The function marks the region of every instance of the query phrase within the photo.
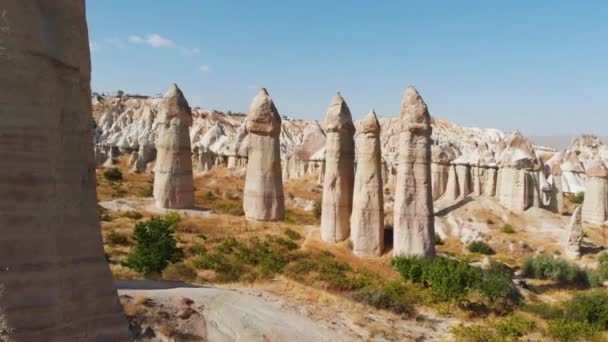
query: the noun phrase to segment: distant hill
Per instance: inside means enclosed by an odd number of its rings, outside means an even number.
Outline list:
[[[532,136],[527,136],[535,145],[551,147],[559,150],[564,149],[570,147],[573,139],[579,136],[578,134],[573,134],[569,135],[565,134],[563,135],[537,136],[531,135]],[[608,136],[599,136],[600,140],[605,143],[608,143]]]

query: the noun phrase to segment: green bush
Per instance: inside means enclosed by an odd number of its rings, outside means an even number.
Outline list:
[[[474,287],[477,293],[483,297],[488,299],[490,308],[500,312],[506,312],[511,310],[515,305],[519,304],[522,298],[521,295],[512,281],[513,275],[509,269],[500,264],[494,264],[487,270],[481,270],[479,280]]]
[[[546,320],[562,318],[564,317],[564,313],[562,309],[551,305],[546,303],[531,303],[522,307],[522,311],[534,314]]]
[[[494,330],[486,326],[476,325],[468,325],[461,324],[450,328],[450,332],[454,335],[454,342],[502,342],[502,339],[498,336]]]
[[[443,245],[444,243],[444,242],[439,235],[440,234],[435,233],[434,236],[434,241],[435,245]]]
[[[350,265],[346,263],[337,261],[332,255],[322,255],[319,260],[318,274],[315,279],[326,282],[331,289],[342,291],[350,291],[360,289],[370,285],[372,282],[369,276],[361,274],[349,275],[348,273],[352,271],[352,269]]]
[[[597,327],[586,322],[571,321],[566,319],[556,319],[548,321],[548,325],[547,334],[551,337],[559,341],[567,342],[578,341],[588,341],[597,337],[599,333]]]
[[[572,202],[574,202],[576,204],[582,204],[584,201],[585,197],[585,193],[584,192],[580,192],[576,194],[572,197]]]
[[[549,279],[557,281],[563,284],[579,285],[586,286],[590,286],[588,273],[577,265],[571,264],[562,259],[556,258],[546,254],[541,254],[536,256],[530,257],[525,260],[522,269],[524,275],[530,278],[545,279]]]
[[[598,266],[595,272],[597,276],[599,281],[604,281],[608,280],[608,253],[601,253],[598,258]]]
[[[208,193],[207,191],[203,197],[205,201],[210,202],[214,201],[218,198],[211,192],[209,190]]]
[[[598,326],[602,329],[608,329],[608,293],[599,291],[588,294],[580,294],[575,296],[564,304],[565,314],[565,318],[575,321],[582,322],[586,322]]]
[[[105,239],[108,245],[112,246],[119,245],[129,245],[129,240],[127,236],[123,234],[118,233],[115,231],[110,231],[107,235],[106,233]]]
[[[143,215],[140,213],[136,211],[127,211],[122,214],[123,217],[132,218],[130,219],[138,220],[143,218]]]
[[[385,284],[381,286],[369,286],[353,292],[350,296],[356,301],[364,303],[379,309],[389,310],[412,318],[415,314],[415,310],[413,305],[416,301],[415,296],[411,292],[402,282],[394,281]]]
[[[497,334],[501,337],[508,340],[517,340],[521,337],[532,332],[536,329],[536,325],[534,322],[517,315],[513,315],[497,321],[493,325]]]
[[[505,224],[500,228],[501,232],[508,234],[514,234],[515,232],[511,224]]]
[[[289,228],[288,227],[285,231],[285,235],[289,238],[293,240],[299,240],[302,238],[301,234]]]
[[[320,201],[316,201],[313,210],[313,214],[316,219],[320,219],[322,214],[322,202]]]
[[[104,171],[103,175],[106,180],[111,181],[122,181],[123,177],[121,170],[115,167]]]
[[[160,273],[164,270],[169,263],[175,263],[182,260],[184,254],[182,249],[177,246],[177,242],[174,235],[176,220],[168,215],[163,218],[153,218],[136,224],[133,237],[136,243],[135,247],[125,263],[125,265],[147,276],[151,274]]]
[[[491,255],[495,254],[495,251],[486,243],[482,241],[474,241],[467,246],[467,248],[470,252],[475,253],[487,255]]]

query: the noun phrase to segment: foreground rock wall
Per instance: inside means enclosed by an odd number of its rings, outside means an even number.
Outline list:
[[[0,341],[127,341],[131,339],[103,251],[95,191],[95,167],[90,139],[91,122],[90,81],[90,62],[84,0],[3,0],[0,5],[0,128],[0,180],[0,292]]]

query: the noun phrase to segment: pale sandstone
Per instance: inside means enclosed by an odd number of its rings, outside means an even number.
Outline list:
[[[394,217],[394,255],[417,255],[431,257],[435,256],[434,235],[434,224],[430,166],[431,162],[431,118],[427,106],[415,88],[410,86],[405,92],[401,106],[400,119],[401,117],[402,131],[400,136],[399,165],[395,194]]]
[[[161,126],[156,144],[157,156],[154,173],[154,186],[153,190],[156,206],[160,208],[188,208],[194,206],[194,191],[192,167],[192,155],[189,134],[189,128],[192,124],[191,110],[186,99],[177,85],[173,84],[164,97],[158,119]]]
[[[569,224],[567,228],[567,239],[565,249],[565,254],[567,258],[574,259],[579,259],[581,255],[581,244],[583,237],[582,220],[581,207],[580,206],[575,209],[573,213]]]
[[[92,139],[90,75],[90,61],[84,0],[2,0],[0,7],[0,149],[2,164],[0,171],[0,280],[0,341],[127,341],[131,338],[103,252],[95,190],[95,168]]]
[[[352,214],[351,221],[353,254],[364,257],[376,257],[382,254],[384,246],[384,210],[381,156],[381,149],[379,136],[380,132],[380,126],[375,113],[371,111],[362,121],[357,135],[357,168],[355,176]]]
[[[281,131],[281,119],[279,113],[266,89],[261,89],[251,104],[247,118],[248,144],[248,159],[243,200],[243,207],[247,218],[251,220],[264,221],[279,221],[284,219],[285,209],[280,153],[279,138]]]
[[[342,96],[338,93],[332,100],[326,114],[325,121],[326,140],[324,181],[322,205],[321,228],[321,236],[324,241],[334,243],[342,241],[348,238],[350,234],[350,220],[353,202],[354,170],[354,156],[355,152],[354,137],[355,130],[350,111]]]
[[[583,221],[593,224],[602,225],[608,218],[608,169],[603,161],[599,159],[596,159],[588,164],[586,180],[585,181],[585,196],[582,208],[582,217]]]

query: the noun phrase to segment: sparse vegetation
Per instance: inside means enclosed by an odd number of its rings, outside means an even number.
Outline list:
[[[583,192],[578,192],[571,198],[572,202],[576,204],[582,204],[584,201],[585,197],[585,193]]]
[[[143,197],[153,197],[153,185],[151,184],[149,184],[143,188],[141,195]]]
[[[221,214],[226,214],[236,216],[240,216],[244,215],[244,211],[242,206],[243,205],[239,204],[229,203],[231,204],[221,204],[215,207],[215,211]]]
[[[486,243],[482,241],[474,241],[467,246],[467,248],[470,252],[475,253],[486,255],[491,255],[495,254],[495,251]]]
[[[536,324],[532,321],[518,315],[514,315],[498,320],[492,324],[495,329],[497,334],[503,339],[509,341],[516,341],[523,336],[532,332],[536,329]]]
[[[599,332],[596,326],[594,326],[586,322],[572,321],[564,319],[556,319],[548,321],[547,335],[559,341],[565,342],[584,341],[590,341],[598,337]]]
[[[136,242],[135,248],[131,253],[125,263],[126,266],[146,275],[159,274],[166,268],[169,263],[175,263],[182,260],[184,254],[182,249],[177,246],[177,242],[175,238],[175,227],[179,221],[179,215],[176,216],[171,213],[161,218],[152,218],[144,222],[137,223],[135,228],[133,237]]]
[[[143,218],[143,215],[140,213],[136,211],[127,211],[123,213],[122,216],[125,217],[135,220],[139,220]]]
[[[414,317],[415,311],[413,304],[418,301],[415,294],[401,282],[397,281],[393,281],[380,286],[369,286],[353,292],[350,296],[356,301],[365,303],[379,309],[389,310],[409,317]]]
[[[555,258],[547,254],[541,254],[536,256],[530,257],[525,260],[522,269],[525,275],[530,278],[545,279],[550,279],[558,282],[562,284],[585,286],[590,286],[589,273],[578,266],[559,258]]]
[[[114,167],[104,171],[103,175],[106,180],[113,182],[122,181],[123,179],[123,175],[120,169],[116,167]]]
[[[316,201],[313,210],[314,217],[317,219],[320,219],[322,214],[322,203],[321,201]]]
[[[506,234],[514,234],[515,232],[512,225],[507,223],[508,224],[504,224],[500,229],[500,231]]]
[[[300,240],[302,237],[299,233],[293,230],[294,229],[287,228],[285,231],[285,235],[289,238],[293,240]]]
[[[211,191],[207,191],[204,196],[204,200],[208,202],[212,202],[216,200],[217,198]]]
[[[98,210],[98,216],[100,221],[108,222],[112,221],[112,218],[110,214],[109,213],[108,209],[107,209],[102,206],[98,204],[97,208]]]
[[[110,231],[107,235],[106,233],[105,239],[106,243],[111,246],[122,245],[129,245],[130,243],[127,235],[121,234],[115,231]]]

